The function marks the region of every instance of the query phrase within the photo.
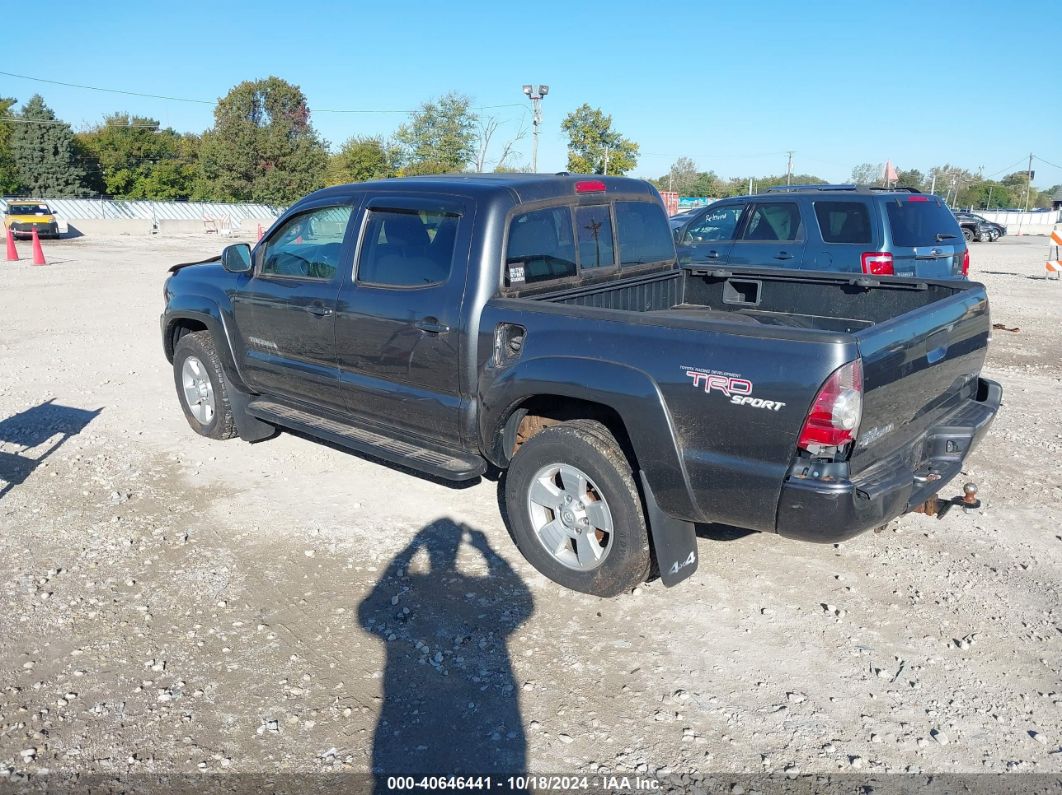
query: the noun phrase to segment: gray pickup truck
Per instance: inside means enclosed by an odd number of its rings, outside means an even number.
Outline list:
[[[666,586],[690,576],[697,566],[696,524],[719,523],[811,541],[833,542],[876,527],[923,504],[956,475],[1000,408],[1000,385],[979,377],[990,333],[987,293],[980,283],[748,268],[678,267],[666,213],[655,189],[638,180],[560,175],[480,175],[409,178],[333,187],[312,194],[288,209],[255,247],[232,245],[213,261],[175,266],[166,282],[162,337],[184,413],[194,431],[211,438],[258,441],[286,427],[435,477],[458,481],[501,472],[508,525],[522,553],[542,574],[567,587],[605,597],[640,584],[655,567]]]

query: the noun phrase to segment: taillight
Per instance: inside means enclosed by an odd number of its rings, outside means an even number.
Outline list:
[[[862,271],[867,274],[878,275],[894,275],[893,256],[891,252],[863,252],[861,255],[861,261]]]
[[[969,273],[970,263],[970,254],[969,249],[966,249],[964,253],[962,267],[962,276],[967,277]]]
[[[822,447],[840,447],[854,441],[861,418],[863,392],[862,361],[858,359],[842,366],[832,373],[820,389],[802,428],[798,443],[799,447],[814,454],[820,452]]]

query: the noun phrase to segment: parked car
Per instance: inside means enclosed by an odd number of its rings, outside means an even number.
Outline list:
[[[976,240],[980,242],[993,242],[1006,234],[1006,226],[989,221],[981,216],[969,212],[955,211],[955,216],[963,230],[964,236],[967,240]]]
[[[720,200],[692,214],[673,228],[680,264],[707,263],[723,266],[738,265],[774,266],[791,269],[835,271],[928,278],[966,278],[969,266],[968,248],[955,218],[940,198],[904,188],[883,189],[844,185],[797,185],[772,188],[766,193]]]
[[[35,228],[40,237],[49,237],[56,238],[60,236],[59,226],[54,214],[45,202],[33,199],[9,200],[4,215],[4,224],[12,233],[16,237],[29,237]]]
[[[717,265],[679,268],[663,205],[650,184],[627,178],[513,174],[407,178],[332,187],[311,194],[288,209],[255,247],[231,245],[212,261],[172,267],[160,327],[182,409],[193,431],[213,439],[262,440],[282,426],[446,480],[461,481],[500,469],[509,526],[520,551],[544,575],[569,588],[606,597],[631,588],[648,577],[654,561],[666,586],[682,580],[697,568],[696,522],[718,522],[810,541],[837,542],[919,507],[956,475],[1000,407],[1001,387],[979,376],[991,330],[985,286],[967,281],[932,281]],[[911,226],[906,201],[897,216]]]

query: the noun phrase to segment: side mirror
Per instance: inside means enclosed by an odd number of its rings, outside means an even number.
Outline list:
[[[222,265],[226,271],[233,273],[243,273],[248,272],[252,269],[251,254],[251,250],[249,245],[245,243],[240,243],[227,246],[222,252],[221,259]]]

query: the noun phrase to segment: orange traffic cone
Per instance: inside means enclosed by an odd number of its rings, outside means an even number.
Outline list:
[[[6,228],[6,261],[18,261],[19,257],[15,244],[13,234],[10,228]]]
[[[47,263],[45,259],[38,234],[35,226],[32,230],[33,265],[46,265]]]

